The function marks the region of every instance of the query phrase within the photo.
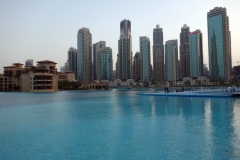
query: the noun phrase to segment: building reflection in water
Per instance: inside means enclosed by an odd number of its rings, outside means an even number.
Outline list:
[[[233,114],[234,112],[233,119],[233,123],[232,125],[234,129],[234,135],[235,137],[232,144],[233,144],[234,148],[237,148],[233,151],[240,151],[240,101],[239,99],[235,99],[232,104],[233,104],[234,108],[233,106]],[[236,152],[233,154],[238,155],[240,154]]]
[[[200,152],[204,157],[208,157],[210,159],[215,159],[222,158],[218,155],[224,155],[226,159],[233,158],[240,153],[240,100],[229,98],[220,99],[222,98],[200,98],[176,97],[139,96],[134,94],[119,92],[118,94],[123,94],[126,96],[119,98],[121,96],[113,96],[111,102],[113,104],[112,114],[113,118],[117,119],[116,124],[117,127],[113,130],[117,133],[111,138],[126,140],[120,143],[142,143],[136,141],[144,141],[144,137],[138,137],[143,135],[141,134],[146,132],[149,139],[153,138],[153,146],[161,147],[165,149],[166,153],[170,153],[169,150],[173,150],[173,146],[180,151],[189,151],[193,154],[199,155]],[[163,146],[157,142],[165,142],[164,146]],[[205,146],[205,148],[198,148],[198,146]],[[122,123],[127,119],[128,123]],[[129,123],[130,125],[125,125]]]

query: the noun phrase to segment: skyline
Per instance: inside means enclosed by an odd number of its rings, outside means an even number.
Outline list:
[[[139,49],[139,37],[146,36],[150,39],[151,49],[151,60],[153,56],[153,29],[158,23],[163,30],[163,39],[164,45],[167,40],[177,39],[180,43],[179,38],[182,26],[185,24],[190,27],[190,32],[200,29],[203,34],[203,51],[204,63],[208,64],[207,16],[207,12],[216,7],[226,7],[229,18],[230,25],[230,30],[232,34],[232,65],[235,66],[239,64],[235,61],[240,61],[240,57],[238,54],[240,47],[238,44],[240,37],[238,31],[240,27],[238,7],[240,6],[240,2],[233,2],[215,1],[211,2],[203,1],[199,2],[187,1],[183,6],[180,2],[168,1],[170,2],[158,1],[154,1],[148,2],[138,1],[136,6],[134,2],[128,2],[129,5],[120,8],[121,4],[127,4],[122,1],[113,2],[108,1],[95,7],[91,4],[98,1],[84,2],[84,3],[72,1],[71,2],[55,1],[48,2],[48,1],[35,2],[27,1],[2,1],[0,7],[0,20],[2,28],[0,31],[0,52],[2,57],[0,60],[0,73],[3,73],[3,67],[16,62],[23,63],[28,59],[33,59],[35,66],[37,61],[45,60],[47,59],[56,62],[59,71],[66,61],[69,48],[72,47],[77,48],[77,31],[83,27],[89,28],[92,35],[92,44],[101,41],[106,41],[106,45],[112,48],[113,56],[113,66],[114,70],[117,57],[118,47],[118,43],[120,32],[120,23],[123,19],[127,19],[131,21],[132,48],[133,56]],[[84,8],[76,9],[79,4],[92,7],[93,9]],[[161,4],[161,8],[155,10],[157,4]],[[150,9],[146,12],[143,12],[145,9]],[[176,10],[179,12],[171,13]],[[201,5],[201,8],[196,7]]]

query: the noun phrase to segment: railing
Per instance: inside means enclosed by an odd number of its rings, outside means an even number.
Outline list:
[[[53,80],[43,79],[37,79],[35,80],[32,81],[51,81]]]

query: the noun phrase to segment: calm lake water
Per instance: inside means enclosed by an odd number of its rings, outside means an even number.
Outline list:
[[[8,93],[0,92],[0,159],[240,159],[240,99],[236,98],[200,98],[178,97],[164,97],[142,96],[138,94],[148,92],[143,90],[113,90],[107,91],[63,91],[55,93]]]

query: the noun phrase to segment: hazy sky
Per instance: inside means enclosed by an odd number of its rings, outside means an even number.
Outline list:
[[[195,1],[191,0],[123,0],[120,1],[116,0],[88,0],[33,0],[0,0],[0,73],[3,73],[3,66],[8,66],[14,63],[19,62],[24,64],[26,59],[33,59],[35,63],[41,60],[51,60],[56,62],[58,69],[66,62],[68,50],[71,46],[77,48],[77,30],[83,27],[89,28],[92,35],[92,44],[102,40],[106,41],[106,45],[112,48],[113,54],[114,70],[115,68],[116,57],[118,50],[118,41],[120,33],[120,20],[127,19],[131,20],[132,42],[132,46],[133,56],[139,49],[139,36],[149,36],[152,45],[153,29],[158,24],[163,28],[164,36],[164,41],[172,39],[179,39],[179,35],[183,24],[189,25],[192,32],[197,29],[201,30],[203,34],[204,62],[208,64],[207,23],[207,12],[215,7],[226,7],[230,22],[230,30],[232,34],[232,62],[240,61],[240,31],[240,0],[199,0]],[[232,64],[237,66],[237,63]]]

